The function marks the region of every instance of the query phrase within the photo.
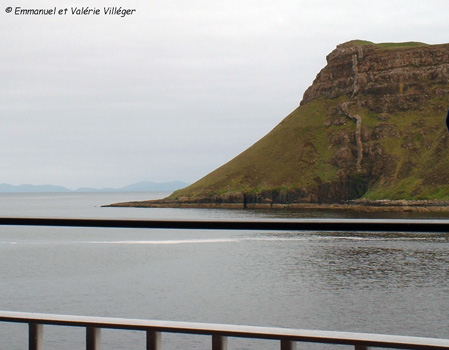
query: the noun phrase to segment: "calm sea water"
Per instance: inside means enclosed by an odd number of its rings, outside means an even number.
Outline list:
[[[204,322],[381,333],[449,338],[449,234],[297,232],[285,232],[103,229],[28,227],[4,227],[0,228],[0,310]],[[233,210],[102,208],[101,205],[121,201],[138,200],[162,197],[166,193],[70,193],[66,194],[0,194],[0,216],[167,219],[220,219],[282,217],[353,217],[357,214],[309,211],[301,213]],[[84,329],[45,326],[45,349],[84,349]],[[144,333],[103,330],[102,343],[104,349],[145,349]],[[0,323],[0,349],[27,349],[27,327],[23,325]],[[209,349],[211,340],[207,337],[163,334],[163,349]],[[278,343],[270,341],[248,341],[230,339],[230,349],[279,349]],[[299,344],[298,349],[313,349],[346,348]]]

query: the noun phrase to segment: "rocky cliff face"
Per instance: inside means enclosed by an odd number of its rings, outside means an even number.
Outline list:
[[[355,131],[328,131],[329,147],[337,148],[334,157],[335,166],[348,177],[353,179],[354,171],[360,175],[359,186],[368,190],[377,184],[388,186],[395,180],[399,182],[416,171],[423,152],[433,159],[432,168],[427,168],[428,173],[414,178],[417,186],[404,186],[405,191],[393,193],[394,199],[409,198],[419,194],[419,184],[431,183],[437,187],[449,183],[449,168],[436,170],[433,166],[438,160],[444,162],[447,157],[441,158],[441,151],[434,150],[447,142],[447,136],[444,132],[443,120],[448,103],[449,85],[449,45],[428,45],[417,43],[391,44],[375,45],[371,43],[353,41],[340,45],[327,56],[327,65],[317,76],[311,87],[306,90],[300,105],[304,105],[317,98],[336,99],[344,95],[348,98],[337,105],[323,125],[328,128],[353,120],[356,126]],[[402,152],[395,152],[387,147],[393,143],[392,138],[401,144]],[[351,194],[351,185],[348,183],[346,199],[355,199]],[[435,172],[439,173],[440,182],[428,180],[436,177]],[[440,139],[430,136],[436,132],[442,134]],[[337,202],[344,198],[333,197]],[[369,123],[365,127],[364,120]]]
[[[373,44],[369,42],[353,41],[338,46],[327,57],[327,64],[304,94],[300,106],[267,135],[234,159],[185,189],[176,192],[163,202],[191,204],[236,204],[248,206],[255,204],[339,203],[355,199],[409,199],[420,200],[449,199],[449,134],[446,130],[444,120],[449,103],[449,45],[428,45],[417,43],[387,44]]]
[[[447,85],[449,76],[449,45],[429,45],[414,43],[402,46],[375,45],[354,41],[339,45],[336,49],[327,56],[327,65],[317,76],[312,85],[306,90],[301,105],[319,97],[334,98],[344,95],[350,96],[357,103],[368,107],[378,112],[386,112],[390,113],[399,110],[405,110],[416,107],[428,97],[431,92],[432,84],[442,84]]]

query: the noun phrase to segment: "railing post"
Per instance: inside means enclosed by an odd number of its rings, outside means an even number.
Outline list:
[[[43,350],[43,324],[29,323],[29,350]]]
[[[368,346],[364,345],[355,345],[354,350],[368,350],[369,348]]]
[[[296,341],[285,340],[281,340],[280,345],[280,349],[283,350],[296,350]]]
[[[147,339],[147,345],[146,349],[149,350],[160,350],[162,349],[161,344],[161,334],[162,333],[149,330],[147,332],[147,336],[146,341]]]
[[[212,335],[212,350],[227,350],[227,338],[226,336],[216,335]]]
[[[101,328],[90,327],[86,327],[86,350],[101,350]]]

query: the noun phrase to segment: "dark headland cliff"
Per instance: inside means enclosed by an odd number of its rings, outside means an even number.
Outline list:
[[[337,46],[327,57],[327,64],[318,74],[312,85],[306,90],[300,105],[268,134],[252,146],[230,161],[191,185],[162,200],[140,202],[118,203],[117,206],[222,207],[226,208],[289,207],[311,207],[315,206],[344,207],[348,205],[361,207],[420,210],[448,210],[449,204],[449,135],[445,125],[446,112],[449,106],[449,44],[429,45],[414,42],[375,44],[364,41],[352,41]]]

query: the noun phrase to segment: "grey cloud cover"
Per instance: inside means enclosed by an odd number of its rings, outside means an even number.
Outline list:
[[[66,0],[9,0],[3,6],[41,7],[122,6],[136,9],[136,14],[123,18],[112,16],[16,16],[3,10],[0,14],[0,158],[2,165],[0,182],[44,184],[49,183],[70,187],[118,187],[144,180],[163,182],[177,180],[193,182],[232,158],[262,137],[298,105],[305,90],[325,63],[325,56],[338,44],[355,38],[377,42],[396,41],[448,42],[449,24],[447,17],[449,5],[446,1],[411,2],[407,1],[192,1],[91,0],[73,2]]]

